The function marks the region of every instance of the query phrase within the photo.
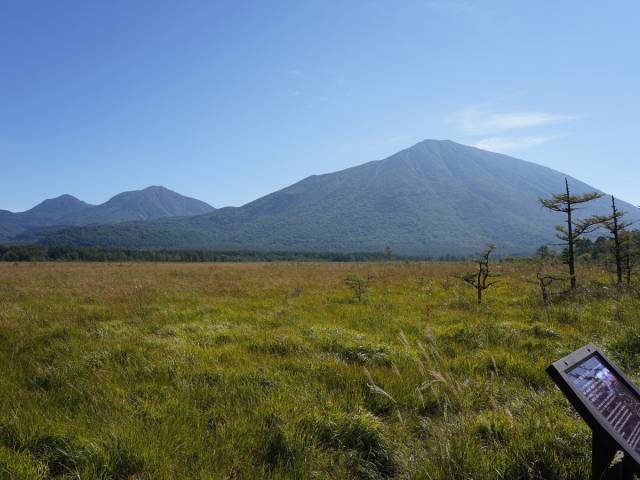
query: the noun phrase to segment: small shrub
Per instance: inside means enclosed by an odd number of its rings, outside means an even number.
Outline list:
[[[350,274],[345,278],[344,283],[352,290],[355,301],[359,303],[363,303],[366,299],[370,285],[372,281],[372,277],[370,274],[366,279],[355,274]]]

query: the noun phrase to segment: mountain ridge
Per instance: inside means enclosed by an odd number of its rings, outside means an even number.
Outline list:
[[[215,209],[202,201],[181,195],[161,186],[151,186],[143,189],[123,192],[98,205],[92,205],[82,201],[71,195],[65,194],[43,201],[29,210],[14,213],[6,210],[0,210],[0,239],[15,237],[30,230],[58,226],[81,226],[93,224],[109,224],[135,220],[151,220],[172,216],[189,216],[207,213]]]
[[[386,158],[335,172],[309,176],[298,182],[239,207],[226,207],[198,216],[75,228],[46,233],[36,239],[48,244],[70,243],[82,246],[145,248],[208,248],[315,251],[382,251],[387,244],[397,253],[422,255],[469,254],[478,251],[487,243],[498,243],[507,254],[531,254],[538,246],[554,241],[555,225],[562,222],[563,218],[541,208],[537,199],[563,189],[565,175],[555,170],[522,160],[449,141],[425,140]],[[609,211],[608,200],[602,199],[589,206],[583,214],[605,214]],[[589,185],[567,176],[576,194],[594,190]],[[620,200],[621,208],[629,210],[629,220],[640,220],[640,211]]]
[[[67,216],[63,219],[67,225],[107,224],[136,220],[152,220],[165,217],[182,216],[192,216],[207,213],[215,209],[203,201],[181,195],[161,186],[150,186],[141,190],[125,191],[114,196],[102,204],[98,205],[90,211],[83,211]]]

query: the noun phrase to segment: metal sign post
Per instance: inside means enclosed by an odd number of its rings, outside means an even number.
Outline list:
[[[640,391],[626,375],[594,345],[590,344],[551,364],[546,371],[592,430],[592,480],[633,480],[633,474],[640,472]]]

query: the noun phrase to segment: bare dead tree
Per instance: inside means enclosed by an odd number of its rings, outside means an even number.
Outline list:
[[[541,272],[537,272],[536,277],[541,293],[543,302],[545,306],[549,306],[552,302],[551,287],[553,283],[566,280],[566,276],[556,275],[548,273]]]
[[[594,216],[575,221],[574,216],[575,212],[579,207],[576,206],[595,200],[602,197],[602,194],[598,192],[592,192],[580,195],[571,195],[567,177],[565,180],[565,193],[554,194],[549,198],[540,198],[539,201],[544,207],[552,211],[566,214],[566,226],[560,225],[556,226],[557,236],[567,248],[567,258],[566,263],[568,264],[572,290],[577,289],[577,281],[575,263],[575,243],[578,238],[595,230],[603,220],[599,216]]]
[[[461,277],[463,281],[475,288],[477,292],[477,297],[478,305],[482,303],[483,292],[498,282],[498,280],[491,281],[491,278],[498,276],[490,272],[490,257],[497,247],[494,245],[489,245],[479,257],[476,261],[478,268],[477,272],[473,272],[466,274]]]
[[[634,272],[640,261],[640,235],[637,231],[633,232],[626,230],[621,233],[623,249],[623,268],[627,286],[631,286],[632,277]]]
[[[621,288],[623,284],[623,280],[625,263],[625,251],[629,251],[627,243],[631,240],[630,236],[625,235],[626,229],[633,224],[622,220],[626,212],[618,210],[616,206],[615,197],[611,196],[612,213],[608,216],[600,216],[601,224],[610,234],[610,239],[612,243],[612,253],[614,257],[616,268],[617,287]],[[631,261],[628,255],[626,261]],[[630,283],[630,276],[628,278]]]
[[[366,299],[368,291],[373,279],[373,275],[369,273],[366,279],[355,274],[350,274],[344,279],[344,283],[352,290],[355,300],[359,303],[363,303]]]
[[[557,264],[553,256],[547,255],[539,255],[535,263],[536,269],[535,274],[524,278],[526,282],[537,286],[540,292],[543,304],[545,308],[551,306],[553,299],[552,285],[566,282],[569,278],[566,274],[562,274],[555,271]]]

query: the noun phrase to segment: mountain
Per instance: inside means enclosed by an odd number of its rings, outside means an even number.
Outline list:
[[[5,241],[21,233],[25,230],[20,223],[16,217],[14,213],[6,210],[0,210],[0,241]]]
[[[50,227],[61,226],[78,226],[96,224],[110,224],[127,221],[142,220],[152,220],[165,217],[198,215],[210,212],[215,209],[204,202],[184,196],[160,186],[151,186],[143,190],[120,193],[104,203],[94,206],[81,201],[70,195],[64,195],[51,199],[47,199],[28,211],[15,213],[0,209],[0,239],[11,239],[27,232],[44,228],[44,232],[51,231]]]
[[[92,206],[70,195],[65,194],[55,198],[45,200],[31,209],[23,212],[14,213],[6,210],[0,210],[0,240],[7,239],[33,228],[44,227],[54,225],[60,225],[64,217],[84,210],[92,207]]]
[[[554,226],[564,219],[539,207],[538,198],[563,190],[565,175],[554,170],[507,156],[447,141],[426,140],[387,158],[337,172],[309,177],[295,184],[240,207],[227,207],[199,216],[86,227],[49,232],[41,238],[45,244],[65,243],[137,248],[197,248],[326,251],[382,251],[387,244],[398,254],[429,255],[465,255],[479,251],[488,243],[497,243],[504,254],[530,254],[540,245],[554,241]],[[603,198],[582,210],[581,215],[609,212],[609,199]],[[575,193],[590,191],[594,188],[570,177],[570,185]],[[640,220],[640,211],[631,205],[619,202],[622,209],[629,211],[629,219]]]
[[[18,214],[23,220],[34,225],[53,225],[57,223],[66,216],[83,211],[93,206],[82,201],[71,195],[65,194],[55,198],[45,200],[28,211]]]
[[[182,216],[186,217],[203,214],[213,211],[213,207],[202,201],[183,196],[162,186],[151,186],[142,190],[125,192],[118,194],[106,202],[90,209],[76,212],[63,218],[63,224],[68,225],[108,224],[137,220],[150,220],[167,217]]]

